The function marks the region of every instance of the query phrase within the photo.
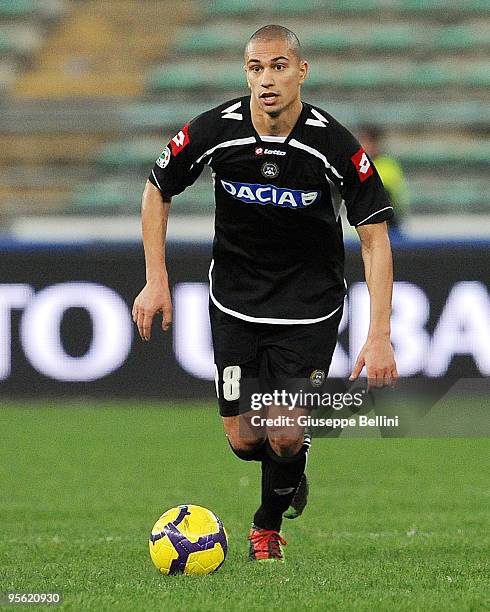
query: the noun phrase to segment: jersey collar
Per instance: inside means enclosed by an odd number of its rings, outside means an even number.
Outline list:
[[[301,128],[304,123],[308,112],[307,105],[302,101],[302,110],[295,124],[289,134],[280,142],[279,137],[269,136],[260,136],[255,129],[251,117],[250,100],[252,96],[247,96],[244,100],[244,104],[243,113],[245,121],[247,121],[258,143],[259,142],[274,142],[278,144],[283,144],[287,145],[289,142],[297,133]]]

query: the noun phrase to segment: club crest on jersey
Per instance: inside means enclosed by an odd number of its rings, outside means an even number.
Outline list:
[[[322,386],[325,380],[326,376],[325,372],[322,370],[315,370],[311,373],[310,377],[310,381],[312,386],[317,388]]]
[[[363,147],[362,147],[350,158],[356,168],[359,176],[360,181],[363,182],[373,174],[373,171],[371,163]]]
[[[158,159],[156,160],[156,164],[161,168],[163,169],[167,167],[168,163],[170,162],[171,154],[169,147],[167,146],[162,152]]]
[[[170,144],[173,155],[176,156],[189,144],[190,140],[188,133],[188,125],[186,125],[171,139]]]
[[[221,184],[224,190],[234,198],[242,202],[246,203],[266,205],[271,204],[274,206],[295,209],[303,209],[311,205],[319,200],[321,191],[309,191],[295,190],[277,187],[272,185],[252,184],[221,180]]]
[[[276,178],[279,174],[279,167],[277,163],[268,161],[263,163],[261,167],[261,171],[262,175],[266,178]]]

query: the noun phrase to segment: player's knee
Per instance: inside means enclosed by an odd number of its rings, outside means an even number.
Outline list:
[[[276,436],[269,434],[269,444],[274,453],[280,457],[293,457],[301,450],[304,439],[303,433],[299,436],[292,436],[278,435]]]
[[[245,421],[237,416],[235,417],[227,417],[223,419],[225,432],[231,449],[235,455],[244,460],[260,460],[265,440],[265,436],[261,436],[260,432],[256,432],[247,427]]]
[[[228,439],[232,452],[239,458],[246,461],[260,460],[260,456],[263,450],[264,440],[243,440],[235,439],[233,442],[228,435]]]

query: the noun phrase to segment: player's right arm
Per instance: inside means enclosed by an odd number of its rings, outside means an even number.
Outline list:
[[[203,168],[203,154],[208,147],[209,133],[207,115],[203,114],[184,126],[170,141],[155,163],[147,181],[142,200],[142,229],[146,268],[146,285],[136,298],[133,306],[132,315],[142,340],[150,341],[153,319],[157,313],[163,313],[162,327],[164,331],[169,329],[172,318],[172,304],[165,258],[165,240],[170,204],[173,196],[182,192],[198,178]]]
[[[171,201],[171,197],[166,197],[151,183],[147,181],[142,200],[142,232],[145,256],[146,274],[146,284],[135,300],[132,312],[133,320],[136,324],[141,338],[146,341],[150,340],[152,322],[157,313],[162,313],[162,328],[165,332],[169,329],[172,319],[172,305],[165,259],[165,243],[167,224]]]

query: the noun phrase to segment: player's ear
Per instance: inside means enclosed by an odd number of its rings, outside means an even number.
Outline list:
[[[248,72],[247,67],[245,64],[243,67],[246,77],[247,86],[250,90],[251,88],[251,86],[248,77]]]
[[[300,60],[300,84],[303,84],[307,77],[308,73],[309,66],[307,61],[306,60],[302,60],[301,62]]]

